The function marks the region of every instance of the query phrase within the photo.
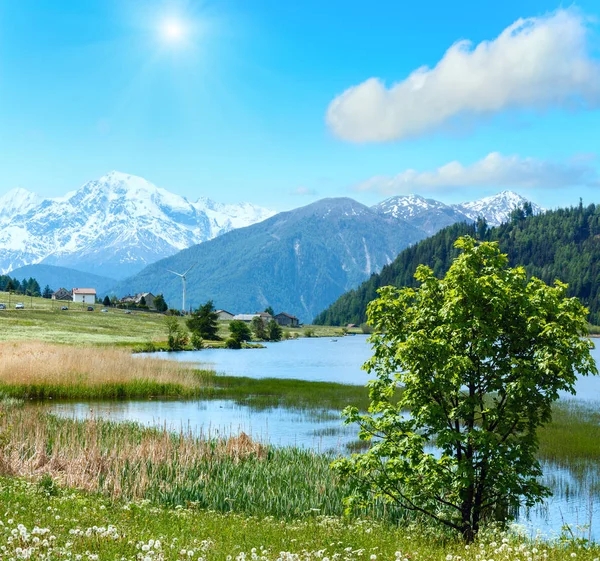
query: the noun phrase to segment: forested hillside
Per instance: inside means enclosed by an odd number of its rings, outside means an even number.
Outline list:
[[[539,277],[549,284],[558,279],[569,284],[569,293],[580,298],[590,310],[589,322],[600,325],[600,205],[590,205],[586,207],[581,204],[576,207],[551,211],[533,217],[529,205],[513,212],[510,221],[496,228],[489,228],[482,220],[476,224],[455,224],[401,252],[393,262],[356,289],[348,292],[315,318],[314,322],[320,324],[343,325],[349,323],[361,323],[366,321],[366,305],[377,296],[377,288],[388,285],[415,286],[414,273],[419,263],[431,266],[437,276],[443,276],[457,252],[453,247],[455,239],[467,234],[486,241],[498,241],[503,252],[507,253],[512,266],[523,265],[529,275]]]

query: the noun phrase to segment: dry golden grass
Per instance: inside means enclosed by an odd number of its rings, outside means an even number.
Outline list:
[[[174,390],[178,388],[186,395],[210,383],[210,373],[194,371],[192,365],[151,358],[134,358],[128,350],[119,348],[81,347],[68,346],[39,342],[0,342],[0,390],[6,394],[21,397],[19,389],[26,392],[25,397],[43,397],[58,392],[57,397],[103,397],[101,388],[119,388],[127,394],[122,397],[159,395],[153,392],[161,388]],[[167,395],[177,395],[176,391],[169,391]],[[142,394],[136,394],[134,389]],[[114,397],[109,394],[105,397]]]
[[[235,437],[208,440],[183,432],[176,434],[166,430],[145,429],[131,424],[120,425],[96,419],[78,421],[54,418],[36,406],[3,408],[0,404],[0,435],[5,435],[5,443],[0,448],[0,474],[33,478],[48,474],[62,485],[93,491],[101,490],[115,497],[122,496],[126,485],[125,495],[129,498],[141,498],[147,495],[149,488],[157,486],[157,474],[168,472],[168,486],[173,488],[185,482],[191,470],[198,470],[201,465],[226,460],[236,463],[251,457],[261,460],[267,457],[267,449],[243,433]]]

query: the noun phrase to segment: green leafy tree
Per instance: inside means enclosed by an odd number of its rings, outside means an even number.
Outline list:
[[[263,311],[266,313],[271,314],[269,315],[273,316],[275,315],[274,312],[273,308],[270,306],[269,306]]]
[[[257,316],[252,319],[251,328],[253,332],[256,339],[263,340],[267,338],[267,333],[265,329],[265,324],[261,317]]]
[[[168,346],[171,351],[178,351],[183,349],[188,344],[188,337],[176,316],[167,316],[165,319],[165,323],[167,330],[168,342]]]
[[[353,496],[348,499],[349,506],[378,498],[397,503],[401,508],[418,513],[460,532],[466,541],[472,541],[484,521],[505,521],[518,505],[533,505],[551,493],[540,482],[541,468],[536,456],[538,445],[536,430],[551,420],[551,407],[561,391],[573,392],[577,374],[598,374],[590,352],[593,344],[587,339],[586,310],[576,298],[566,298],[567,285],[557,281],[553,287],[536,278],[528,279],[523,267],[511,268],[495,242],[478,244],[470,237],[462,237],[455,244],[462,252],[453,262],[443,280],[435,277],[431,269],[422,265],[415,272],[419,287],[400,289],[390,286],[379,289],[380,297],[369,305],[368,316],[374,332],[371,338],[375,354],[364,367],[377,378],[370,382],[370,408],[366,415],[351,407],[345,410],[346,422],[360,425],[360,439],[372,441],[368,451],[334,463],[341,476],[359,481]],[[399,399],[393,400],[398,383],[405,388]]]
[[[249,326],[245,322],[238,320],[234,320],[229,322],[229,329],[231,337],[230,338],[236,341],[240,344],[245,341],[251,341],[252,333]]]
[[[186,322],[189,330],[206,340],[219,340],[218,334],[218,314],[217,314],[212,300],[209,300],[195,311]]]
[[[146,307],[147,305],[146,299],[143,295],[140,299],[140,303],[139,301],[140,306]]]
[[[190,342],[194,350],[200,350],[204,347],[203,340],[197,333],[192,333],[191,337]]]
[[[50,299],[52,296],[52,290],[49,285],[46,285],[42,293],[42,297],[45,299]]]
[[[280,325],[274,320],[270,320],[267,327],[268,335],[268,339],[271,341],[279,341],[282,339],[283,331]]]
[[[111,301],[108,295],[106,295],[103,300],[103,305],[106,306],[110,306],[111,302]]]
[[[163,313],[167,311],[168,310],[168,306],[166,302],[162,293],[155,296],[154,305],[157,311]]]

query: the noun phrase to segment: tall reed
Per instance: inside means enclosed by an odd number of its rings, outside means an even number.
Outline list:
[[[46,474],[65,485],[127,499],[147,499],[166,505],[187,505],[192,503],[207,509],[291,518],[318,513],[330,515],[343,513],[343,498],[349,491],[349,486],[340,483],[329,467],[332,457],[297,448],[271,448],[254,441],[244,434],[228,439],[195,436],[184,431],[175,434],[167,430],[147,429],[131,423],[117,423],[100,420],[79,421],[59,418],[43,412],[39,407],[5,407],[5,415],[0,421],[0,433],[8,434],[8,442],[0,454],[0,474],[35,477]],[[384,508],[378,504],[373,512],[384,515]]]
[[[194,371],[190,365],[150,358],[142,359],[134,358],[128,349],[84,346],[76,347],[37,342],[0,343],[0,392],[10,396],[30,398],[124,398],[158,396],[198,396],[200,389],[211,385],[212,373]]]

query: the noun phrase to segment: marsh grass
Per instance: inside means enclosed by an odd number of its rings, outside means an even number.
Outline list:
[[[212,372],[194,371],[188,364],[149,358],[145,360],[136,360],[126,348],[73,347],[36,342],[19,343],[0,343],[0,392],[12,397],[34,399],[103,399],[153,397],[196,397],[211,384]]]
[[[196,436],[189,432],[174,433],[168,430],[150,429],[131,423],[118,423],[100,420],[79,421],[55,417],[34,407],[13,408],[6,409],[0,424],[0,432],[8,435],[8,444],[1,450],[0,469],[4,475],[38,478],[47,474],[62,485],[102,493],[113,498],[148,499],[158,504],[175,506],[193,503],[200,507],[222,512],[235,511],[255,515],[270,515],[288,519],[312,514],[341,515],[343,511],[343,499],[349,491],[348,485],[340,483],[330,468],[331,456],[296,448],[271,448],[254,441],[244,434],[226,439],[200,435]],[[390,517],[392,512],[379,503],[367,513]]]
[[[598,464],[600,460],[600,411],[597,406],[572,400],[557,402],[553,407],[552,422],[542,428],[539,432],[540,456],[544,459],[554,462],[560,465],[567,465],[571,469],[588,466],[592,462]]]
[[[327,415],[327,410],[340,410],[349,405],[353,405],[363,410],[367,409],[369,402],[368,389],[363,386],[349,385],[330,382],[316,382],[291,379],[262,378],[258,379],[220,375],[213,377],[213,385],[206,390],[205,397],[232,398],[238,403],[248,405],[257,409],[283,406],[304,409],[326,410],[321,414]],[[339,412],[331,414],[335,418],[340,418]]]

